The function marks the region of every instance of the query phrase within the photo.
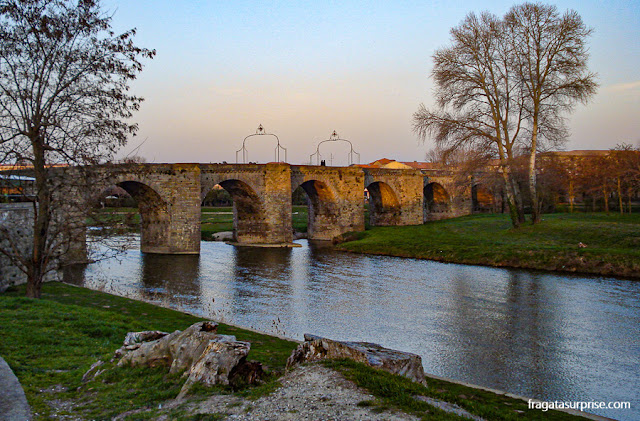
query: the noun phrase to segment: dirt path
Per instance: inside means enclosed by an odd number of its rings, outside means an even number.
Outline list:
[[[378,408],[366,406],[366,401],[374,401],[374,397],[343,378],[340,374],[321,365],[310,365],[299,367],[279,379],[282,386],[273,393],[254,401],[234,396],[212,396],[197,404],[188,404],[189,411],[195,414],[228,414],[227,419],[234,420],[361,420],[384,420],[395,421],[418,420],[418,418],[396,411],[387,411],[379,412]]]

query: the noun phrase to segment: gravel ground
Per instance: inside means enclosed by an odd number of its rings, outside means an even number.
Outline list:
[[[396,411],[377,412],[367,406],[358,406],[359,402],[375,400],[373,396],[358,388],[335,371],[320,365],[308,365],[299,367],[279,379],[282,386],[270,395],[253,401],[231,396],[212,396],[206,400],[190,407],[194,414],[227,414],[227,420],[341,420],[386,420],[393,421],[418,420],[418,418]]]

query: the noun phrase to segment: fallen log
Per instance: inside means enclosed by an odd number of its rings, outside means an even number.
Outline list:
[[[419,355],[382,347],[378,344],[363,342],[341,342],[309,334],[304,334],[305,341],[294,350],[287,361],[287,368],[291,368],[301,363],[317,361],[325,359],[341,359],[345,358],[360,362],[372,367],[403,376],[422,384],[427,385],[421,359]]]

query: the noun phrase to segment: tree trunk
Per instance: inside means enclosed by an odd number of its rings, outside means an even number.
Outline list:
[[[521,224],[525,222],[524,206],[523,204],[522,195],[519,187],[515,179],[511,175],[511,179],[512,187],[514,192],[514,196],[517,214],[519,223]]]
[[[513,161],[513,156],[509,150],[508,154],[508,166],[505,168],[507,169],[508,181],[507,189],[511,189],[513,202],[515,207],[515,213],[517,217],[518,225],[513,227],[518,226],[525,222],[525,218],[523,202],[521,192],[516,180],[515,179],[511,170],[511,164]]]
[[[609,201],[608,192],[606,186],[604,186],[602,190],[603,194],[605,211],[608,215],[609,211]]]
[[[34,155],[34,167],[35,183],[37,191],[37,205],[35,208],[35,214],[33,236],[33,248],[29,272],[27,278],[27,283],[26,296],[33,298],[40,298],[41,292],[41,286],[47,269],[48,257],[46,252],[46,248],[49,232],[50,194],[47,177],[47,171],[45,163],[45,159],[44,140],[39,133],[34,133],[32,140],[32,148]]]
[[[540,214],[539,203],[537,193],[536,168],[537,137],[538,131],[538,125],[537,118],[534,117],[533,123],[530,153],[528,167],[529,189],[529,193],[531,205],[531,220],[532,224],[540,223]]]
[[[570,213],[573,213],[574,211],[574,203],[575,199],[574,188],[573,180],[570,180],[569,183],[569,195],[570,209]]]
[[[617,187],[619,206],[619,210],[621,215],[624,213],[623,200],[621,185],[621,180],[619,176],[617,179]]]
[[[507,165],[503,163],[501,166],[501,171],[505,185],[505,191],[507,199],[507,203],[513,227],[518,228],[521,223],[520,221],[517,203],[513,188],[511,173],[507,167]]]

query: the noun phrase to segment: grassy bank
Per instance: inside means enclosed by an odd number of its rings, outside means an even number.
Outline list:
[[[354,252],[429,259],[447,262],[587,273],[626,277],[638,277],[640,273],[640,214],[625,215],[597,213],[591,214],[543,214],[543,222],[534,226],[527,224],[518,229],[512,229],[507,215],[476,215],[446,220],[429,222],[423,225],[399,227],[376,227],[363,233],[356,233],[351,236],[354,240],[339,245],[339,249]]]
[[[82,419],[110,419],[119,414],[131,412],[125,419],[153,419],[166,414],[171,419],[224,419],[225,407],[210,416],[192,415],[178,407],[168,411],[160,408],[178,394],[184,379],[168,375],[166,368],[135,368],[106,365],[107,372],[84,384],[81,377],[96,360],[109,361],[128,331],[155,330],[172,331],[185,328],[197,321],[196,317],[144,303],[99,292],[57,283],[44,284],[41,301],[23,298],[23,289],[14,289],[0,296],[0,353],[13,369],[23,385],[36,419],[48,419],[67,415]],[[436,379],[428,379],[430,387],[426,388],[399,376],[395,376],[348,361],[326,363],[373,394],[376,400],[359,402],[358,406],[370,406],[374,409],[398,408],[424,419],[450,420],[459,418],[415,399],[414,396],[426,396],[454,403],[477,415],[494,420],[537,419],[579,419],[570,415],[554,411],[544,412],[528,409],[522,401]],[[263,362],[270,374],[265,385],[235,390],[225,387],[198,390],[192,399],[201,399],[204,394],[234,394],[245,397],[256,397],[276,389],[278,376],[283,372],[286,359],[296,343],[221,324],[218,331],[252,343],[249,358]]]
[[[15,289],[0,296],[0,354],[12,368],[22,384],[36,419],[49,419],[54,415],[78,415],[85,419],[109,419],[124,412],[144,408],[157,408],[159,404],[176,397],[185,380],[177,376],[169,376],[165,367],[150,369],[107,366],[108,372],[91,382],[82,383],[82,376],[96,360],[110,361],[114,351],[120,347],[127,331],[158,330],[170,332],[183,329],[200,320],[193,316],[144,303],[99,292],[57,283],[48,283],[43,286],[42,300],[25,299],[23,289]],[[252,347],[248,358],[262,362],[271,374],[264,389],[273,389],[277,378],[284,370],[286,360],[297,343],[221,324],[218,331],[252,343]],[[262,389],[251,388],[240,392],[245,394],[260,393]],[[231,389],[219,388],[218,393],[231,393]],[[150,413],[142,419],[154,418]]]

